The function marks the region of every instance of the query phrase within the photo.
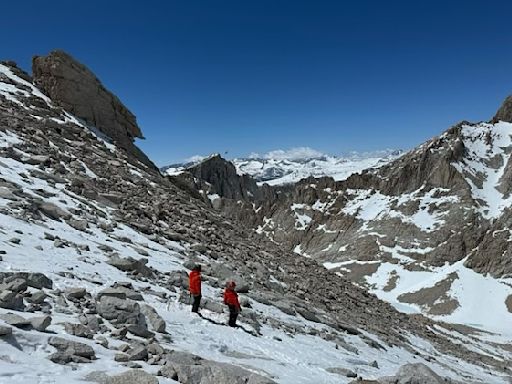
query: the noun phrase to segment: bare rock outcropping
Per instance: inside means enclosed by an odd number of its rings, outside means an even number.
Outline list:
[[[151,161],[133,144],[134,138],[144,138],[137,123],[135,115],[112,93],[104,87],[98,78],[84,65],[62,50],[56,50],[45,56],[34,56],[32,64],[34,84],[45,93],[58,105],[68,112],[84,120],[87,124],[95,127],[103,133],[114,140],[116,144],[123,148],[147,165],[154,167]]]

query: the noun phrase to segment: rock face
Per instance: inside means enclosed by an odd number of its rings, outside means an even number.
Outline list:
[[[139,150],[133,144],[134,138],[144,138],[137,123],[136,118],[116,96],[104,87],[98,78],[85,66],[64,51],[56,50],[45,56],[35,56],[32,63],[33,77],[35,84],[58,105],[68,112],[84,120],[87,124],[95,127],[112,139],[120,146],[136,156],[146,164],[153,167],[152,162]]]
[[[500,121],[512,122],[512,95],[507,97],[501,106],[496,113],[492,120],[493,123],[496,123]]]

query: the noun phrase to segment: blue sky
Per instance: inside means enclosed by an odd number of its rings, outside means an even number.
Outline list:
[[[355,150],[368,151],[386,148],[411,148],[461,120],[477,121],[490,119],[504,98],[512,92],[512,34],[510,30],[511,3],[496,1],[298,1],[263,0],[253,1],[65,1],[12,1],[2,4],[2,29],[1,58],[14,60],[28,70],[32,55],[45,54],[56,47],[66,50],[93,70],[108,88],[118,95],[137,117],[146,139],[137,143],[160,166],[195,155],[228,151],[229,157],[303,146],[334,154]]]

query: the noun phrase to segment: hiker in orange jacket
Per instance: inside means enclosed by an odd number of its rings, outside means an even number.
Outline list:
[[[201,265],[196,265],[192,270],[189,275],[189,289],[192,300],[193,298],[192,305],[192,312],[198,313],[201,299]]]
[[[238,299],[238,295],[235,290],[236,284],[234,281],[231,281],[226,284],[226,287],[224,293],[224,304],[228,305],[230,313],[229,318],[228,325],[232,327],[236,327],[236,322],[238,315],[241,311],[241,307]]]

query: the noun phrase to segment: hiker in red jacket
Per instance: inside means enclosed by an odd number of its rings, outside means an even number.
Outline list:
[[[198,313],[201,299],[201,265],[196,265],[192,270],[189,275],[189,289],[192,300],[193,298],[192,305],[192,312]]]
[[[228,325],[232,327],[236,327],[236,320],[238,315],[241,311],[241,307],[238,299],[238,295],[235,290],[236,284],[234,281],[231,281],[226,284],[226,287],[224,293],[224,304],[228,305],[230,313]]]

